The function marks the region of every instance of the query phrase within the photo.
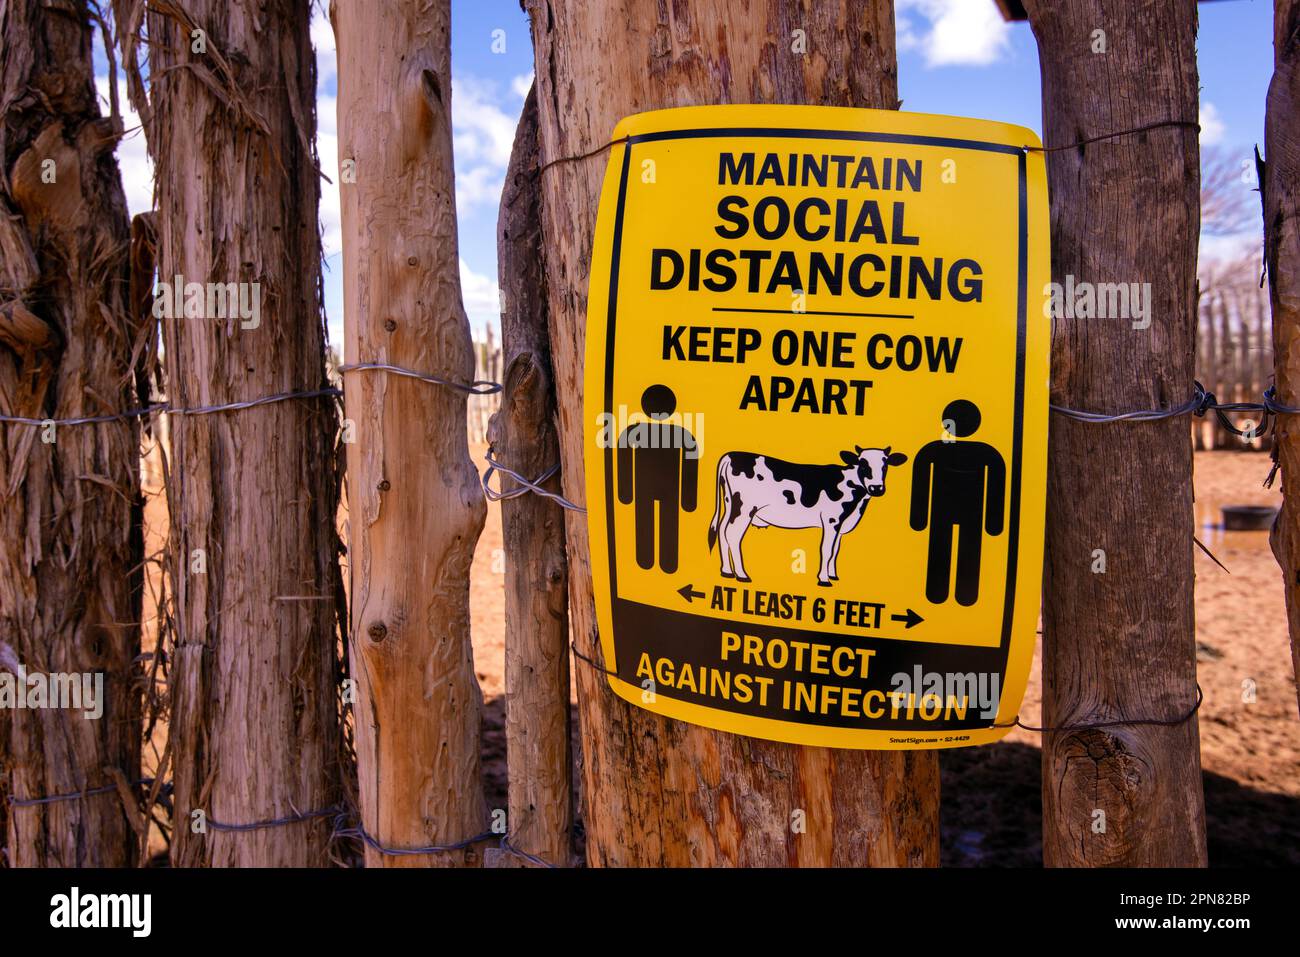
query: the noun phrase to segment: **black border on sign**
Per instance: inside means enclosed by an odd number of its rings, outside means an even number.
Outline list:
[[[975,140],[902,134],[789,128],[723,127],[650,132],[626,137],[613,233],[607,314],[603,406],[606,415],[613,415],[614,350],[622,233],[632,148],[637,143],[668,140],[725,137],[745,137],[821,139],[944,147],[1014,155],[1018,158],[1018,280],[1015,391],[1009,513],[1006,530],[1008,544],[1007,577],[1000,645],[1004,675],[1013,625],[1016,587],[1021,493],[1026,342],[1028,249],[1027,168],[1025,148],[1012,145]],[[611,612],[618,599],[614,533],[613,446],[608,444],[604,452],[604,475]],[[605,666],[617,671],[617,637],[610,635],[616,659]],[[908,641],[915,639],[894,635],[893,640]]]

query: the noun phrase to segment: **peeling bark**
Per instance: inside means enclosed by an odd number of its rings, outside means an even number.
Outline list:
[[[218,822],[243,824],[319,811],[340,801],[335,598],[339,546],[334,526],[339,490],[333,445],[338,423],[333,401],[327,397],[277,402],[231,413],[172,417],[168,496],[172,524],[169,560],[176,634],[171,676],[175,821],[172,860],[176,866],[320,866],[328,863],[328,816],[254,831],[193,833],[191,812],[199,810]],[[203,406],[325,387],[324,328],[319,286],[318,170],[314,148],[315,71],[307,0],[189,0],[183,5],[161,0],[149,3],[150,103],[141,105],[156,173],[158,271],[161,282],[259,284],[260,322],[253,328],[237,319],[163,318],[168,401],[176,407]],[[138,22],[139,4],[118,21]]]
[[[590,864],[639,866],[784,865],[935,865],[938,861],[938,768],[934,752],[867,752],[800,747],[726,734],[664,718],[617,699],[601,672],[580,661],[577,668],[583,746],[584,822]],[[893,6],[889,0],[830,0],[805,7],[790,0],[724,1],[708,4],[654,4],[599,0],[527,0],[535,48],[541,151],[544,162],[581,155],[607,142],[619,118],[636,111],[706,103],[767,102],[898,108]],[[604,156],[545,168],[542,180],[552,347],[554,351],[565,495],[584,502],[582,396],[589,255],[604,164]],[[586,516],[567,515],[571,616],[578,651],[601,662],[592,600]],[[805,31],[807,54],[792,53],[795,29]],[[806,830],[793,826],[800,811]]]
[[[469,568],[486,512],[479,476],[468,454],[465,394],[383,372],[350,373],[346,390],[347,416],[355,423],[356,439],[348,448],[352,600],[351,663],[357,684],[354,714],[362,825],[387,846],[414,847],[462,842],[485,831],[487,816],[480,770],[481,693],[474,673],[469,628]],[[467,383],[475,368],[459,282],[451,127],[450,13],[448,0],[416,5],[393,0],[333,0],[330,13],[337,39],[346,355],[348,362],[385,362]],[[427,856],[385,856],[368,848],[368,866],[444,866],[480,863],[476,848]]]
[[[0,424],[0,671],[20,667],[29,673],[102,673],[103,716],[94,721],[71,709],[0,710],[0,824],[7,814],[7,860],[14,866],[112,867],[133,865],[138,843],[116,790],[43,805],[5,807],[7,797],[20,800],[68,794],[138,779],[140,755],[139,654],[142,544],[138,420],[56,428],[53,443],[42,441],[43,428]],[[132,361],[145,330],[127,304],[129,225],[114,151],[121,122],[101,116],[95,92],[89,15],[83,2],[0,1],[0,153],[5,174],[0,189],[0,415],[58,419],[119,413],[139,406]]]
[[[1046,726],[1089,724],[1132,717],[1175,718],[1189,711],[1196,693],[1193,591],[1192,451],[1186,418],[1096,425],[1056,416],[1051,422],[1047,501],[1070,505],[1048,510],[1043,615],[1043,719]],[[1136,330],[1130,317],[1054,320],[1052,403],[1105,413],[1176,406],[1186,402],[1193,391],[1196,326],[1196,259],[1199,224],[1199,147],[1195,128],[1167,127],[1048,153],[1054,281],[1151,283],[1150,328]],[[1133,725],[1045,734],[1043,747],[1044,861],[1049,866],[1202,866],[1207,862],[1197,719],[1167,727]],[[1051,146],[1165,121],[1197,119],[1196,10],[1188,0],[1115,5],[1098,0],[1036,0],[1026,3],[1042,62],[1045,143]],[[1095,548],[1106,553],[1106,573],[1092,573]],[[1105,30],[1106,52],[1093,52],[1093,30]]]

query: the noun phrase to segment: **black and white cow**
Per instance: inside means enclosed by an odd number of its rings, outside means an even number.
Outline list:
[[[737,451],[725,453],[718,463],[715,512],[708,532],[709,550],[720,540],[721,575],[749,583],[740,547],[747,531],[751,526],[793,529],[816,528],[822,529],[818,585],[827,586],[838,579],[836,563],[842,537],[857,526],[870,499],[884,495],[887,468],[904,464],[909,456],[886,449],[865,449],[855,446],[855,452],[840,452],[844,465],[813,465],[792,463],[761,454]]]

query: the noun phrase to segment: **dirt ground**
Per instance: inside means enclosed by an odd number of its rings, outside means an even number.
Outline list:
[[[1219,509],[1224,504],[1279,504],[1279,491],[1261,486],[1270,466],[1267,454],[1199,451],[1195,459],[1198,537],[1227,568],[1227,573],[1197,549],[1195,561],[1198,675],[1205,696],[1200,723],[1211,866],[1300,865],[1300,717],[1293,683],[1280,572],[1269,550],[1267,532],[1224,532]],[[941,826],[942,862],[945,866],[1041,866],[1040,736],[1017,729],[996,745],[941,752],[942,786]],[[490,807],[506,807],[503,663],[502,543],[499,506],[491,504],[472,570],[472,616],[476,666],[485,702],[484,757]],[[1040,724],[1041,691],[1036,660],[1020,716],[1027,724]],[[471,450],[481,463],[483,448]]]

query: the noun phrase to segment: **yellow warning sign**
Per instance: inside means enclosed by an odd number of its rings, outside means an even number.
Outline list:
[[[727,106],[667,110],[628,117],[614,131],[591,264],[585,381],[587,509],[599,632],[613,691],[634,704],[673,718],[740,734],[811,745],[853,748],[949,747],[994,742],[1017,714],[1032,656],[1038,611],[1044,525],[1049,331],[1043,303],[1050,272],[1045,167],[1032,131],[993,122],[895,112],[788,106]]]

